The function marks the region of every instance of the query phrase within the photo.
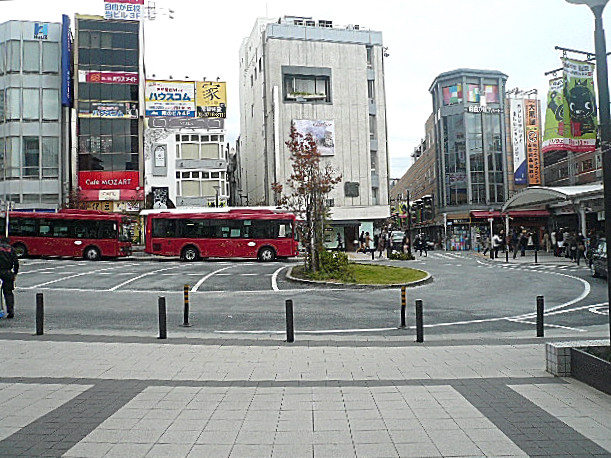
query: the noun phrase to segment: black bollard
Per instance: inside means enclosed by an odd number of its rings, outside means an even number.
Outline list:
[[[36,296],[36,335],[43,335],[44,331],[43,327],[44,321],[44,306],[43,293],[37,293]]]
[[[544,296],[537,296],[537,317],[536,321],[537,337],[544,337]]]
[[[191,324],[189,322],[189,293],[190,285],[186,284],[185,283],[183,294],[184,298],[184,302],[183,323],[180,325],[183,327],[191,327]]]
[[[406,286],[401,286],[401,323],[400,327],[405,329],[406,325]]]
[[[287,342],[291,343],[294,342],[294,334],[293,311],[293,301],[289,299],[285,301],[286,311],[286,316],[287,338]]]
[[[167,339],[167,332],[166,309],[166,302],[165,297],[158,297],[159,323],[159,339]]]
[[[423,327],[423,301],[419,299],[415,301],[416,309],[416,329],[417,335],[416,342],[424,342]]]
[[[509,261],[509,249],[508,247],[505,251],[506,259],[507,264]]]
[[[536,250],[535,248],[534,255],[534,263],[537,264],[538,260],[537,258],[538,252],[537,248]]]
[[[375,258],[375,249],[371,249],[371,255],[373,261]]]

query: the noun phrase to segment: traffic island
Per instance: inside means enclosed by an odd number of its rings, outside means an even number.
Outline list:
[[[570,376],[603,392],[611,395],[611,348],[602,339],[592,341],[570,342],[552,342],[546,344],[546,368],[551,374],[562,377]]]

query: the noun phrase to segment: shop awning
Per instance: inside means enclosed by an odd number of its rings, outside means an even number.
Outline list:
[[[472,218],[497,218],[504,217],[508,214],[511,218],[520,217],[546,217],[550,215],[550,211],[543,209],[538,209],[536,210],[513,210],[508,212],[492,211],[481,211],[475,210],[470,212]]]
[[[576,186],[552,187],[535,186],[527,188],[516,194],[506,201],[502,209],[503,212],[520,208],[526,208],[536,206],[559,203],[564,201],[575,202],[600,198],[603,196],[603,185],[599,183],[597,184],[592,184]]]

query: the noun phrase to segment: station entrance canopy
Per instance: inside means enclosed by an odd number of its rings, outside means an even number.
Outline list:
[[[502,208],[502,213],[511,210],[529,208],[533,207],[566,203],[571,204],[579,204],[584,202],[603,198],[603,185],[599,183],[575,186],[552,187],[536,186],[529,187],[514,195],[506,201]]]

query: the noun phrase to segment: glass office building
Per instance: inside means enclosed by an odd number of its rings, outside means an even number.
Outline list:
[[[29,21],[11,21],[0,24],[0,177],[0,200],[13,202],[15,208],[56,208],[62,204],[64,188],[62,184],[66,177],[66,171],[62,164],[62,134],[61,85],[61,24]]]

